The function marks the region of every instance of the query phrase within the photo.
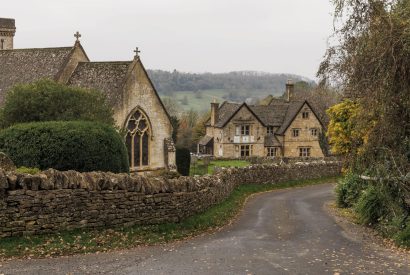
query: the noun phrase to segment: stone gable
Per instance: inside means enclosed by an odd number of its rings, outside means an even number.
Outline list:
[[[142,172],[170,168],[175,169],[175,154],[173,144],[169,140],[172,135],[172,127],[169,116],[138,55],[132,61],[116,62],[91,62],[78,39],[80,36],[77,32],[75,36],[77,39],[73,47],[26,49],[0,49],[0,106],[4,100],[6,93],[17,84],[30,83],[42,79],[50,79],[68,85],[98,90],[106,94],[109,104],[113,107],[115,121],[119,129],[127,128],[129,120],[136,112],[144,113],[149,125],[149,138],[145,137],[143,141],[136,139],[136,132],[132,132],[132,144],[145,144],[138,150],[133,150],[132,154],[143,155],[144,163],[140,161],[136,167],[131,167],[131,171]],[[14,20],[0,19],[0,28],[14,25]],[[15,29],[10,29],[8,33],[12,43]],[[132,148],[128,146],[129,152]]]
[[[237,158],[243,155],[239,153],[244,146],[251,146],[251,155],[261,157],[272,156],[273,151],[275,156],[290,157],[299,157],[299,147],[306,147],[311,157],[324,157],[319,142],[319,134],[324,128],[323,124],[318,117],[315,110],[311,106],[308,101],[288,101],[279,99],[273,101],[268,105],[252,105],[224,102],[214,113],[211,107],[211,115],[215,115],[215,123],[212,127],[210,119],[206,124],[206,136],[200,142],[198,146],[199,150],[208,155],[211,151],[214,156],[228,158]],[[237,125],[247,125],[251,126],[251,134],[247,137],[243,137],[234,131]],[[299,120],[303,110],[308,110],[311,115],[309,119]],[[300,128],[301,135],[297,137],[292,137],[292,128]],[[311,135],[311,129],[317,129],[315,137]]]

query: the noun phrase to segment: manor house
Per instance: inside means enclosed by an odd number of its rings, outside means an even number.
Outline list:
[[[125,140],[128,147],[131,171],[136,172],[142,172],[163,169],[175,169],[175,149],[172,140],[172,127],[169,116],[143,65],[137,47],[134,59],[130,61],[102,62],[92,62],[88,57],[79,40],[81,36],[78,32],[74,35],[76,39],[74,46],[51,48],[40,48],[14,49],[13,40],[16,31],[14,19],[0,18],[0,105],[3,104],[7,92],[16,84],[29,83],[41,79],[51,79],[67,85],[95,89],[105,93],[108,100],[114,111],[114,117],[117,126],[125,131]]]
[[[215,102],[211,103],[211,116],[206,125],[206,135],[198,142],[198,152],[224,158],[240,158],[253,156],[264,157],[324,157],[320,144],[320,136],[325,126],[312,106],[308,101],[297,101],[292,99],[293,95],[294,85],[290,80],[286,85],[286,99],[274,99],[267,105],[253,105],[225,102],[220,105]]]

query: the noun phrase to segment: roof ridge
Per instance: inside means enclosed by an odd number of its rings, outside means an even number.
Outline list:
[[[0,50],[5,52],[8,51],[21,51],[38,50],[47,50],[64,49],[70,49],[70,50],[74,47],[70,46],[72,47],[55,47],[39,48],[24,48],[12,49],[8,49]]]
[[[97,64],[95,65],[101,64],[101,65],[105,64],[109,64],[116,65],[114,64],[121,65],[128,65],[132,63],[132,61],[81,61],[83,62],[79,62],[78,65],[88,64],[90,65]]]

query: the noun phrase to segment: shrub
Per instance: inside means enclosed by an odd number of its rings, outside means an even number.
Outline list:
[[[77,87],[71,87],[49,80],[41,80],[30,84],[18,85],[8,92],[6,96],[3,108],[1,109],[0,116],[2,127],[7,127],[19,123],[45,121],[71,121],[75,120],[96,121],[113,125],[114,121],[112,117],[113,113],[112,108],[108,105],[104,94],[94,90],[89,90]]]
[[[386,214],[383,203],[383,195],[380,191],[376,186],[370,185],[361,195],[355,207],[355,211],[358,213],[359,221],[364,224],[374,224],[378,222],[379,218]]]
[[[395,240],[397,244],[402,245],[400,246],[410,247],[410,220],[401,231],[397,232],[395,236],[394,235],[394,240]]]
[[[120,135],[110,126],[105,124],[92,122],[77,121],[65,122],[61,121],[59,122],[38,122],[19,124],[0,131],[0,147],[14,162],[17,166],[36,167],[41,169],[54,168],[59,170],[96,171],[129,172],[129,168],[127,150]]]
[[[176,161],[177,169],[180,174],[184,176],[189,176],[190,170],[190,150],[186,148],[176,148]]]
[[[349,173],[339,182],[335,189],[336,193],[337,205],[340,207],[350,207],[354,205],[358,200],[361,194],[367,185],[365,181],[361,179],[357,174]]]
[[[390,235],[389,232],[395,231],[398,227],[403,218],[404,212],[401,201],[397,197],[397,190],[389,186],[381,184],[374,184],[368,186],[362,193],[355,207],[355,211],[357,212],[360,221],[364,224],[372,224],[379,223],[378,227],[381,231]]]

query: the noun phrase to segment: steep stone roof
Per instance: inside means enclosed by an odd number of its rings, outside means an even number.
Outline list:
[[[68,59],[73,48],[71,47],[62,47],[60,48],[38,48],[24,49],[4,50],[0,50],[0,104],[2,104],[7,91],[15,85],[22,83],[29,83],[44,78],[55,79],[59,72],[63,67],[65,63]]]
[[[272,105],[264,106],[260,105],[250,106],[250,107],[254,112],[266,126],[281,126],[284,120],[286,113],[289,104],[282,104],[278,105]]]
[[[0,29],[4,28],[11,29],[15,29],[15,19],[7,18],[0,18]]]
[[[282,145],[275,135],[267,135],[266,137],[265,135],[264,142],[264,146],[269,147],[281,147]]]
[[[116,106],[121,102],[122,96],[122,89],[125,83],[128,70],[132,62],[133,61],[127,61],[123,62],[80,62],[68,82],[68,85],[95,89],[105,93],[109,102],[112,106]]]
[[[228,122],[233,114],[241,107],[241,104],[228,102],[225,101],[219,108],[218,111],[218,119],[215,125],[217,127],[222,127]]]
[[[245,103],[241,104],[237,103],[224,102],[218,109],[218,119],[215,124],[215,127],[221,128],[225,126],[242,106],[247,106],[250,110],[264,126],[272,126],[279,127],[275,134],[283,135],[302,107],[306,104],[309,106],[320,122],[323,126],[321,119],[317,114],[316,110],[310,105],[308,101],[293,101],[287,102],[283,100],[275,100],[270,103],[270,105],[248,105]],[[280,142],[276,139],[265,140],[271,145],[269,146],[279,146]],[[211,124],[209,119],[206,124],[208,126]]]
[[[206,146],[207,145],[213,140],[213,137],[211,137],[206,135],[200,139],[198,143],[200,145]]]
[[[286,130],[290,125],[298,113],[305,103],[305,101],[293,101],[295,102],[291,102],[287,103],[288,107],[287,108],[285,116],[280,128],[278,129],[276,133],[281,135],[285,133]]]

